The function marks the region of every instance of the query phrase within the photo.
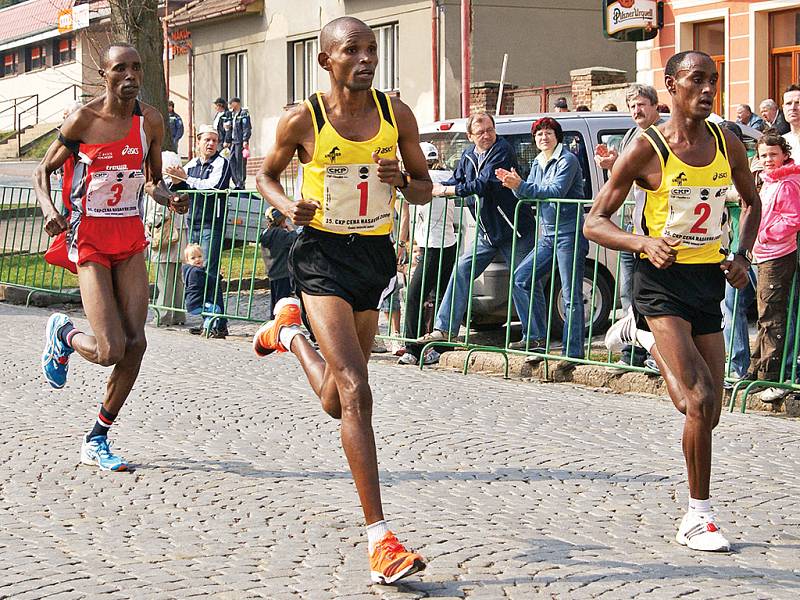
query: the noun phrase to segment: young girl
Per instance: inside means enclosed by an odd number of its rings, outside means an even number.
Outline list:
[[[787,311],[789,307],[789,297],[797,262],[797,234],[800,229],[800,167],[791,158],[791,149],[787,141],[774,130],[768,130],[758,141],[758,155],[763,171],[761,175],[763,183],[761,191],[762,217],[756,242],[753,249],[754,261],[758,268],[757,298],[758,302],[758,331],[755,351],[752,357],[751,373],[760,380],[779,381],[781,362],[787,328]],[[784,394],[771,390],[761,396],[761,400],[779,401]]]

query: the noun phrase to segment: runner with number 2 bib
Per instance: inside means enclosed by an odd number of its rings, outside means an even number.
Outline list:
[[[65,387],[70,355],[75,351],[92,363],[114,367],[108,380],[105,396],[92,430],[82,438],[80,461],[108,471],[127,471],[127,462],[111,452],[107,434],[136,381],[146,346],[145,331],[149,292],[148,275],[143,252],[147,246],[142,219],[145,191],[159,203],[181,213],[188,211],[188,197],[171,194],[161,180],[161,145],[164,133],[163,118],[156,109],[137,100],[142,80],[142,65],[138,51],[128,43],[114,43],[105,52],[99,72],[105,83],[105,94],[77,110],[64,122],[59,135],[34,173],[34,187],[44,215],[45,231],[56,238],[46,254],[46,261],[77,273],[83,306],[93,334],[79,331],[66,314],[54,313],[48,320],[42,366],[45,377],[53,388]],[[50,174],[64,165],[63,202],[69,213],[66,219],[56,208],[51,199]]]
[[[710,490],[712,431],[720,419],[725,354],[720,305],[724,295],[725,278],[738,289],[746,286],[750,249],[754,242],[760,218],[760,204],[743,145],[733,133],[709,121],[719,76],[713,60],[703,52],[689,51],[671,57],[665,67],[665,84],[673,102],[671,118],[661,126],[652,126],[634,140],[618,160],[607,184],[602,188],[594,202],[584,228],[585,236],[608,248],[636,253],[638,258],[633,272],[633,313],[615,323],[606,336],[606,345],[614,351],[636,341],[652,354],[659,366],[673,403],[685,417],[682,443],[688,473],[689,507],[678,528],[676,541],[693,549],[705,551],[728,551],[731,546],[720,530],[711,507]],[[738,254],[725,256],[721,243],[725,193],[732,182],[741,196],[743,205]],[[635,233],[626,233],[611,220],[635,182],[646,194],[638,200],[634,215]]]
[[[325,412],[341,421],[341,439],[366,519],[371,575],[374,582],[391,583],[425,568],[421,555],[407,551],[388,528],[382,508],[374,434],[371,423],[373,400],[368,380],[367,364],[377,329],[379,303],[397,271],[397,261],[390,238],[396,189],[401,189],[406,200],[417,205],[430,202],[432,186],[421,150],[416,121],[409,107],[397,98],[390,98],[371,87],[378,61],[377,44],[373,31],[357,18],[341,17],[327,24],[321,31],[318,64],[330,74],[331,92],[314,94],[305,103],[288,111],[278,123],[275,145],[267,155],[257,181],[258,189],[270,203],[303,229],[290,252],[290,267],[300,301],[287,297],[276,304],[275,319],[262,326],[253,340],[257,355],[290,351],[298,358]],[[296,202],[288,198],[278,181],[297,151],[302,170],[301,198]],[[316,337],[321,356],[300,332],[302,309]],[[398,147],[408,173],[401,170],[396,155]]]

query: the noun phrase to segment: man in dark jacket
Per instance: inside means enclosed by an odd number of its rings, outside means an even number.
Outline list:
[[[251,122],[249,112],[241,106],[241,102],[239,98],[232,98],[230,101],[231,123],[231,153],[230,158],[233,183],[235,189],[245,189],[246,173],[246,164],[249,153],[249,140],[251,136],[252,130]]]
[[[765,123],[765,128],[773,128],[777,130],[779,134],[784,135],[790,131],[790,127],[778,105],[773,99],[766,99],[759,104],[759,112]]]
[[[218,133],[218,142],[221,148],[229,148],[231,141],[231,114],[227,107],[226,99],[219,97],[214,102],[214,106],[215,112],[212,124]]]
[[[175,111],[174,106],[174,102],[170,100],[168,103],[168,125],[171,137],[173,141],[176,151],[177,152],[178,145],[180,140],[184,134],[184,125],[182,119]]]
[[[475,218],[478,228],[474,248],[471,243],[460,258],[449,283],[436,318],[433,331],[419,339],[420,343],[445,340],[457,335],[467,308],[470,276],[478,277],[500,252],[511,271],[512,267],[512,245],[515,235],[517,240],[513,260],[514,267],[532,250],[534,243],[534,219],[528,204],[520,207],[516,235],[513,229],[517,199],[511,190],[504,188],[495,175],[495,169],[517,169],[517,160],[513,149],[507,141],[497,136],[493,118],[489,113],[481,112],[472,115],[467,122],[467,136],[473,144],[464,151],[452,178],[441,184],[434,184],[433,196],[457,196],[470,199],[465,202]]]

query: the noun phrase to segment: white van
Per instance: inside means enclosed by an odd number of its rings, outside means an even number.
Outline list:
[[[593,153],[597,144],[604,143],[611,147],[618,147],[626,131],[636,125],[628,113],[612,112],[572,112],[505,116],[495,117],[497,134],[505,138],[516,151],[521,177],[527,177],[532,161],[538,153],[530,132],[532,123],[544,116],[555,118],[562,127],[564,134],[563,145],[577,156],[581,165],[584,179],[584,199],[592,200],[606,180],[607,174],[595,164]],[[591,326],[593,334],[602,333],[607,327],[611,309],[618,301],[619,293],[616,289],[618,257],[616,252],[590,243],[585,272],[583,287],[587,329]],[[473,292],[472,326],[478,328],[502,325],[507,319],[508,269],[499,256],[475,282]],[[440,160],[450,169],[455,168],[464,149],[471,144],[466,136],[466,118],[437,122],[420,128],[421,140],[434,144],[439,151]],[[560,291],[560,282],[556,281],[554,296],[558,301],[554,308],[553,335],[560,336],[563,325],[563,304]],[[475,223],[468,210],[464,209],[464,222],[469,224],[461,234],[463,252],[472,245]],[[747,148],[753,148],[759,132],[743,125]],[[591,325],[589,319],[590,313],[594,316]],[[597,273],[595,286],[595,268]]]

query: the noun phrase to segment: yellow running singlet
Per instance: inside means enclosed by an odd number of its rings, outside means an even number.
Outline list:
[[[705,121],[716,142],[716,153],[711,163],[701,167],[688,165],[675,155],[657,127],[652,126],[643,133],[654,148],[661,164],[662,177],[659,188],[653,191],[646,190],[643,198],[637,200],[634,215],[635,233],[655,237],[672,237],[682,241],[677,247],[676,263],[687,264],[720,263],[724,258],[720,251],[726,192],[732,181],[731,170],[723,133],[717,124]]]
[[[309,163],[301,163],[302,169],[301,195],[304,199],[317,201],[321,208],[315,214],[310,226],[316,229],[338,234],[387,235],[392,231],[394,202],[396,194],[394,187],[379,180],[377,173],[377,165],[372,158],[372,153],[377,152],[380,157],[394,159],[396,155],[398,135],[396,123],[389,98],[381,91],[370,89],[380,116],[380,128],[372,139],[360,142],[347,139],[337,132],[328,119],[320,92],[316,93],[305,101],[314,122],[315,140],[314,152]]]

